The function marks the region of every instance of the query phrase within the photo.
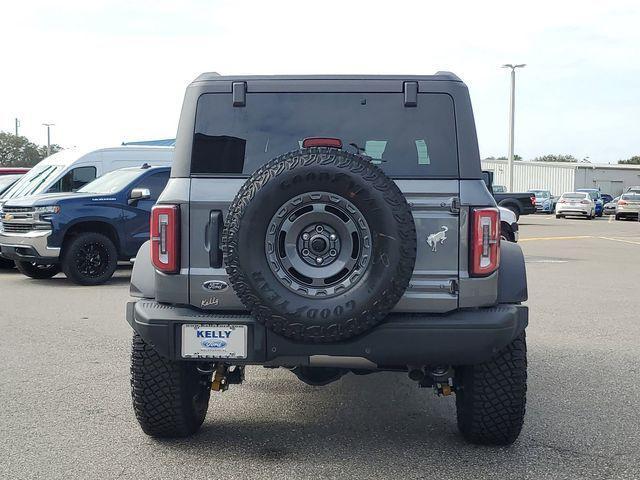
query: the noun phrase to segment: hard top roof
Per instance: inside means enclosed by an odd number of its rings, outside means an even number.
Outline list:
[[[444,71],[439,71],[431,75],[341,75],[241,75],[223,76],[216,72],[209,72],[203,73],[196,78],[193,83],[199,82],[222,81],[267,80],[273,81],[276,80],[291,81],[302,80],[350,80],[373,81],[394,80],[417,81],[446,81],[463,82],[460,78],[452,72]]]

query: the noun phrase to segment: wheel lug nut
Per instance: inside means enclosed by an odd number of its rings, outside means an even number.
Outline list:
[[[319,233],[321,233],[323,231],[323,227],[321,225],[317,225],[315,228],[315,230]]]
[[[323,263],[323,259],[321,257],[317,257],[316,259],[316,263],[319,264]]]
[[[332,256],[336,256],[337,255],[337,251],[335,249],[331,249],[329,253],[331,257]]]
[[[308,233],[304,233],[302,236],[303,240],[308,240],[310,237]]]
[[[337,238],[338,237],[334,234],[331,234],[329,238],[330,238],[331,241],[335,241]]]
[[[303,249],[302,251],[302,255],[304,256],[308,256],[310,255],[310,251],[307,249]]]

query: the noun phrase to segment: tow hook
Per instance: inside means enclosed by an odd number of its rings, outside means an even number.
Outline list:
[[[419,387],[424,388],[430,387],[433,388],[435,394],[439,396],[448,396],[455,392],[454,377],[454,371],[452,367],[448,366],[420,367],[415,367],[409,366],[409,377],[413,380],[417,381]]]
[[[211,390],[221,392],[228,390],[230,384],[241,384],[244,379],[244,366],[231,366],[221,363],[216,365],[215,365],[213,378],[211,385]]]

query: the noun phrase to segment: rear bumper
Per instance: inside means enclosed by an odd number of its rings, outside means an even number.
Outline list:
[[[296,366],[300,365],[344,367],[349,368],[403,368],[409,365],[432,365],[436,364],[457,365],[474,364],[486,361],[508,344],[525,329],[528,323],[528,307],[520,305],[500,305],[489,308],[461,310],[445,315],[390,314],[385,322],[352,340],[330,344],[304,344],[289,340],[269,331],[247,314],[208,313],[193,308],[172,306],[148,300],[127,303],[126,318],[134,330],[161,355],[174,360],[181,360],[181,326],[186,323],[211,324],[240,324],[248,326],[247,358],[243,360],[233,360],[233,364],[252,364],[282,366]]]
[[[42,263],[53,263],[57,262],[60,252],[60,248],[52,248],[48,246],[48,239],[52,233],[50,230],[34,231],[17,234],[5,232],[0,232],[0,252],[5,259],[32,261]]]

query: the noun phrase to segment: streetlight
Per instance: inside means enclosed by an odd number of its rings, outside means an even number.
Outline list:
[[[513,192],[513,179],[514,167],[513,163],[514,159],[514,120],[515,98],[515,68],[522,68],[526,66],[526,64],[505,64],[500,68],[507,68],[511,69],[511,81],[510,104],[510,114],[509,137],[508,167],[508,185],[509,191]]]
[[[51,150],[50,145],[51,147],[50,138],[50,128],[51,126],[55,126],[55,124],[51,123],[43,123],[42,125],[47,127],[47,157],[50,156],[50,152]]]

